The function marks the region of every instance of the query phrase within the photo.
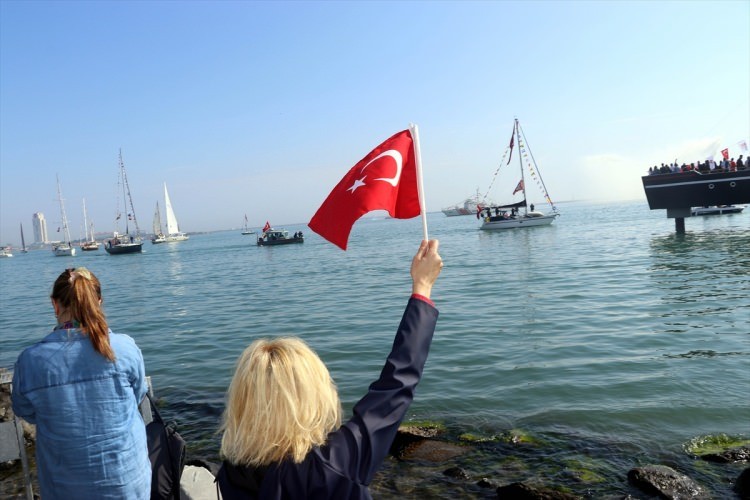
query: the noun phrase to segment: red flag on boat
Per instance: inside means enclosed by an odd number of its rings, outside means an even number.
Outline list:
[[[345,250],[353,224],[363,215],[374,210],[386,210],[393,218],[404,219],[412,218],[420,214],[420,207],[417,183],[416,161],[413,137],[408,129],[395,134],[375,148],[354,166],[334,188],[307,225],[314,231],[327,240]]]
[[[267,221],[263,228],[263,233],[264,233],[271,229],[271,227],[268,221]]]
[[[724,159],[729,159],[729,153],[728,148],[724,148],[726,149],[721,150],[721,153]]]
[[[512,194],[516,194],[518,191],[522,191],[524,188],[524,183],[523,179],[519,181]]]
[[[482,211],[482,209],[481,205],[477,204],[476,213],[476,218],[479,219],[480,219],[480,215]]]

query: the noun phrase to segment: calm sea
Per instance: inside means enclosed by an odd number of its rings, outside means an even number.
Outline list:
[[[503,484],[522,480],[565,485],[574,492],[592,495],[628,493],[626,470],[644,463],[668,464],[709,485],[720,498],[742,468],[709,465],[686,454],[685,447],[709,435],[750,436],[750,209],[741,214],[686,219],[687,234],[678,235],[664,211],[650,211],[645,202],[606,204],[577,202],[559,204],[562,215],[552,226],[494,232],[481,232],[474,216],[446,218],[441,212],[427,215],[430,238],[439,238],[445,267],[432,295],[441,313],[430,357],[407,420],[431,420],[443,423],[454,437],[465,432],[489,438],[513,429],[533,437],[533,444],[508,448],[477,445],[455,461],[475,478],[486,477]],[[347,253],[326,242],[301,224],[285,226],[290,231],[304,230],[307,240],[302,246],[256,247],[254,236],[242,236],[240,230],[194,235],[187,242],[158,245],[145,242],[143,255],[110,256],[102,250],[69,258],[54,257],[50,251],[35,251],[0,261],[0,321],[3,325],[0,366],[11,366],[21,349],[50,331],[55,321],[48,297],[55,277],[66,267],[87,266],[102,280],[105,308],[112,330],[131,335],[143,351],[147,370],[167,417],[176,421],[189,442],[191,456],[216,460],[219,440],[216,431],[236,357],[255,337],[291,334],[301,336],[319,352],[337,382],[347,411],[379,373],[410,291],[409,264],[421,238],[421,221],[382,219],[363,219],[355,225]],[[377,497],[479,497],[488,494],[470,482],[452,480],[440,474],[447,466],[388,462],[373,488]]]

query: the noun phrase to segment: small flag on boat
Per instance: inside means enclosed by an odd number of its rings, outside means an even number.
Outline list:
[[[740,147],[741,151],[745,152],[749,151],[748,150],[747,142],[743,140],[744,141],[740,141],[738,144]]]
[[[524,188],[524,183],[523,179],[519,181],[512,194],[516,194],[518,191],[522,191]]]
[[[363,215],[374,210],[386,210],[393,217],[399,219],[408,219],[420,215],[415,148],[411,133],[408,129],[397,133],[379,145],[352,167],[344,177],[334,188],[312,218],[308,225],[311,229],[330,242],[346,250],[352,226]]]
[[[726,149],[721,150],[721,153],[724,159],[729,159],[729,153],[728,148],[724,148]]]
[[[267,221],[264,226],[263,229],[263,233],[264,233],[271,229],[271,227],[268,221]]]

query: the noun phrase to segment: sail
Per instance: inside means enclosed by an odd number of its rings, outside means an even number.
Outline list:
[[[158,201],[157,200],[155,212],[153,220],[153,224],[152,229],[154,234],[157,235],[162,234],[161,222],[161,218]]]
[[[20,228],[22,247],[22,252],[25,252],[26,250],[25,240],[24,237],[23,228],[22,224],[20,224]]]
[[[175,216],[169,196],[167,191],[166,182],[164,185],[165,207],[166,211],[167,233],[168,235],[179,233],[179,228],[177,220]]]

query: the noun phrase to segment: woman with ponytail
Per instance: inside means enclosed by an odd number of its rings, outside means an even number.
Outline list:
[[[16,363],[13,379],[12,403],[15,414],[36,426],[36,458],[41,498],[45,500],[78,498],[145,499],[150,497],[151,469],[147,447],[145,426],[138,407],[147,390],[143,357],[131,336],[110,332],[102,309],[101,285],[96,276],[85,268],[66,269],[53,284],[51,299],[57,321],[56,328],[41,341],[23,350]]]

